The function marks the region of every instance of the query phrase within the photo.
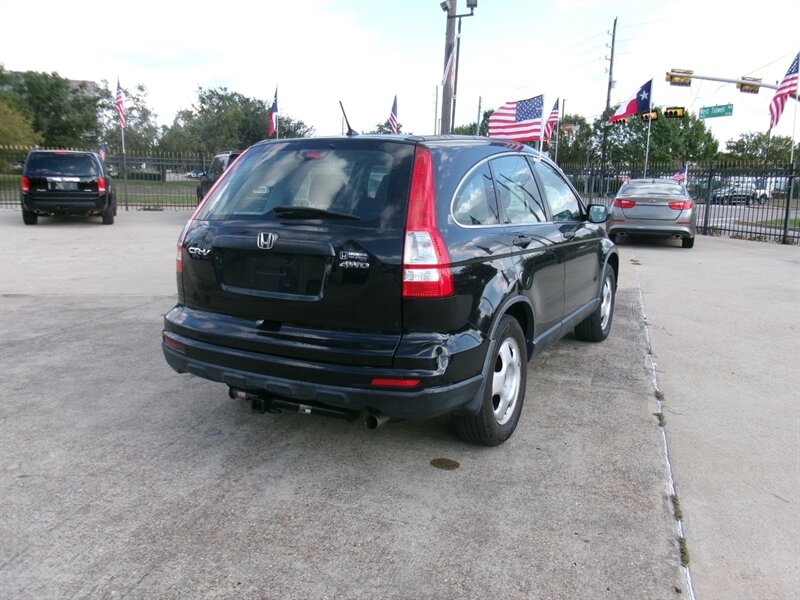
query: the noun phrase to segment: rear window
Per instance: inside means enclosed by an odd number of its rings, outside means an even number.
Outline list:
[[[25,168],[26,176],[56,176],[95,177],[99,176],[97,164],[92,155],[86,154],[58,153],[47,153],[37,152],[29,155]]]
[[[622,186],[618,194],[620,196],[666,196],[685,197],[686,193],[683,187],[679,184],[668,180],[663,181],[643,182],[628,182]]]
[[[403,227],[413,152],[413,145],[393,143],[369,143],[346,140],[340,143],[315,140],[265,144],[250,149],[220,183],[198,216],[201,220],[264,219],[346,219],[349,225],[368,224],[372,227]]]

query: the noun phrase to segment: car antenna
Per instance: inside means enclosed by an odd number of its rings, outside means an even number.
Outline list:
[[[343,105],[341,101],[339,101],[340,106],[342,111],[345,122],[347,126],[347,136],[350,137],[358,135],[358,134],[359,133],[352,129],[346,115]]]

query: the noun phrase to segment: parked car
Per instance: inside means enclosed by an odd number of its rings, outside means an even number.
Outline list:
[[[715,190],[712,195],[712,203],[717,204],[726,204],[743,203],[749,205],[758,198],[756,187],[753,182],[738,182]]]
[[[201,178],[204,174],[204,171],[201,169],[196,169],[190,171],[185,174],[186,177],[190,179],[197,179]]]
[[[207,172],[202,172],[199,176],[199,184],[197,188],[197,198],[198,204],[225,171],[236,159],[242,153],[238,152],[228,151],[215,155],[210,164]]]
[[[695,204],[684,185],[670,179],[634,179],[622,186],[613,201],[608,229],[608,237],[613,241],[620,237],[648,236],[680,239],[684,248],[693,248],[696,231],[696,213]]]
[[[754,181],[755,195],[755,200],[762,205],[773,198],[773,187],[767,178],[761,178]]]
[[[27,225],[35,225],[41,215],[97,215],[102,217],[103,224],[113,224],[116,213],[116,200],[112,182],[97,154],[93,152],[53,150],[32,150],[28,155],[25,162],[21,179],[21,202],[23,222]]]
[[[172,369],[227,384],[230,396],[248,399],[259,412],[277,408],[349,418],[362,414],[367,425],[374,428],[389,418],[427,418],[450,413],[457,433],[465,440],[486,445],[502,444],[515,430],[525,398],[528,360],[571,331],[581,340],[603,341],[611,329],[619,261],[617,250],[605,234],[606,206],[585,204],[557,166],[535,150],[516,143],[473,137],[360,136],[349,138],[292,139],[260,143],[250,148],[225,174],[185,226],[177,245],[178,303],[165,315],[162,349]]]

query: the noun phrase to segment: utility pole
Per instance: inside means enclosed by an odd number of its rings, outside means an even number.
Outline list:
[[[614,84],[613,77],[613,71],[615,47],[616,30],[617,24],[617,17],[615,17],[611,34],[612,35],[611,50],[609,61],[609,75],[607,93],[605,112],[607,113],[610,109],[611,93]],[[607,127],[608,127],[607,123],[603,123],[603,136],[601,148],[601,160],[603,171],[605,171],[605,166],[607,155]],[[603,192],[605,192],[605,177],[603,177]]]
[[[457,0],[446,0],[440,5],[447,14],[446,38],[444,58],[444,69],[448,69],[448,62],[454,50],[455,42],[455,19],[450,17],[457,15]],[[444,72],[445,79],[443,83],[441,121],[440,133],[444,135],[451,133],[452,113],[453,86],[448,72]],[[451,64],[449,68],[454,69],[455,65]]]

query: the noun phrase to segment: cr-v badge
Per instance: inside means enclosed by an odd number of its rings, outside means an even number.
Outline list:
[[[257,240],[257,246],[261,249],[268,250],[272,249],[274,245],[278,238],[278,234],[273,232],[259,232]]]

